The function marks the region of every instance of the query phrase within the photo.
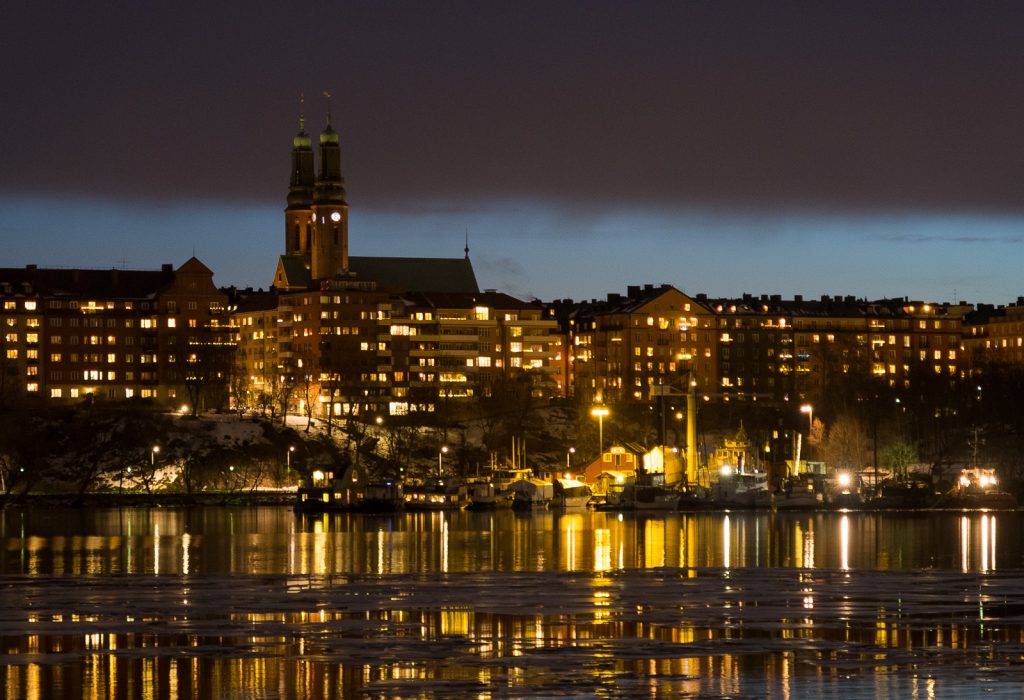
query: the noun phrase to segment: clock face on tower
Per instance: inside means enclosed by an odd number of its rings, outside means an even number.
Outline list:
[[[339,212],[336,211],[331,213],[330,217],[332,221],[337,222],[340,220],[341,216]]]

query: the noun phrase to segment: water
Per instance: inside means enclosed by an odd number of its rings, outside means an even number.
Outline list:
[[[0,512],[0,693],[7,698],[308,698],[727,697],[745,698],[1019,696],[1024,674],[1024,549],[1020,513],[841,514],[702,513],[641,517],[611,513],[426,513],[391,516],[335,515],[303,518],[284,508],[204,508],[200,509],[10,509]]]

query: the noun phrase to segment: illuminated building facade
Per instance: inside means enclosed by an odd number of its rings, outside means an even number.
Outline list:
[[[225,347],[231,336],[226,314],[226,295],[213,285],[213,272],[194,257],[175,270],[170,264],[153,271],[131,270],[46,269],[31,265],[24,268],[0,269],[0,324],[3,328],[5,388],[12,394],[75,402],[87,397],[106,400],[149,399],[172,406],[188,402],[188,389],[196,367],[214,355],[213,348]]]
[[[965,315],[973,308],[967,305],[930,304],[903,299],[870,301],[848,297],[821,296],[820,300],[786,299],[776,295],[747,295],[734,299],[711,299],[701,293],[691,297],[669,285],[629,287],[626,295],[609,294],[606,300],[580,303],[558,302],[549,306],[549,316],[558,318],[570,349],[566,369],[572,394],[584,403],[653,402],[667,384],[673,394],[684,389],[689,379],[705,401],[757,400],[775,403],[814,400],[841,379],[880,380],[893,389],[908,389],[919,373],[954,378],[963,376],[965,361],[963,346]]]

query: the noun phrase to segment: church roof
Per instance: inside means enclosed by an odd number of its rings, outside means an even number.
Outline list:
[[[371,257],[351,256],[349,260],[349,269],[357,274],[357,278],[376,281],[380,290],[396,292],[433,292],[478,293],[479,289],[471,262],[468,258],[418,258],[396,257]]]

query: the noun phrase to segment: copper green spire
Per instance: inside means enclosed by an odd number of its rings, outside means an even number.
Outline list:
[[[332,128],[331,121],[331,108],[330,99],[332,95],[331,90],[324,90],[322,95],[326,98],[327,104],[327,114],[326,112],[327,122],[323,131],[320,135],[320,141],[321,145],[328,143],[338,144],[339,137],[336,131]]]

